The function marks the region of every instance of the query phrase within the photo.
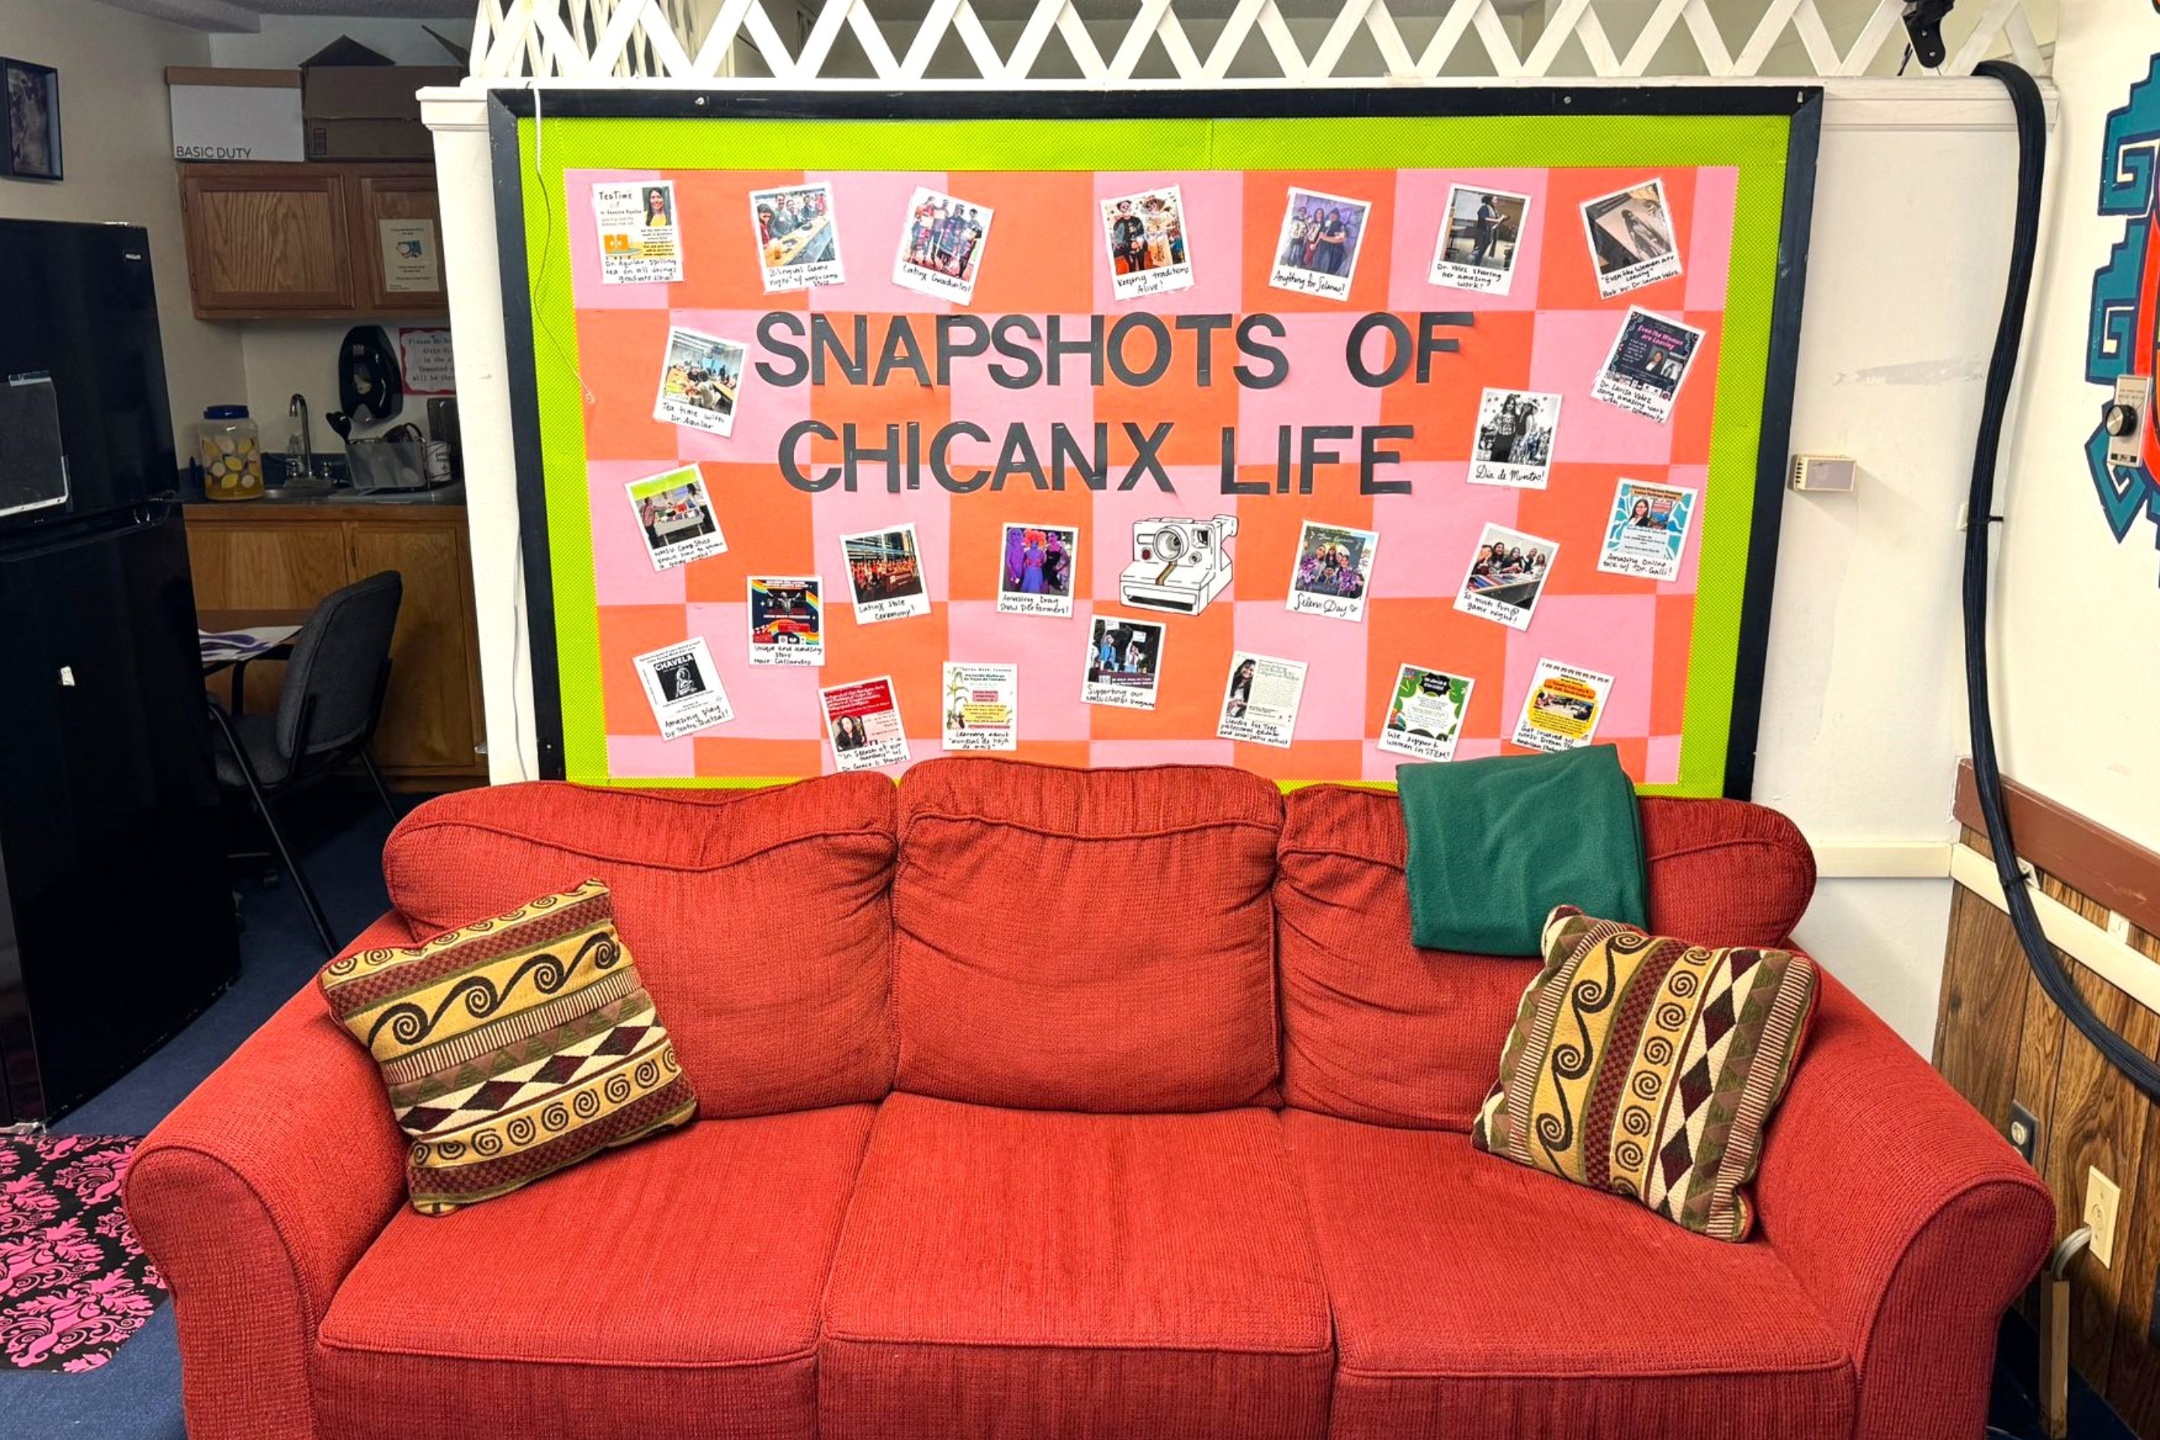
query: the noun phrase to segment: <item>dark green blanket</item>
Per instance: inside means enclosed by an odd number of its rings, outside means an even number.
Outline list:
[[[1414,945],[1480,954],[1535,955],[1542,924],[1555,904],[1574,904],[1592,917],[1646,925],[1644,857],[1635,794],[1612,745],[1597,745],[1559,753],[1398,766],[1397,775],[1408,840],[1407,874]]]

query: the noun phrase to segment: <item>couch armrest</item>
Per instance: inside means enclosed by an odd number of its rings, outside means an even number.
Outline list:
[[[1914,1051],[1839,983],[1825,974],[1814,1026],[1786,1099],[1772,1118],[1756,1188],[1762,1232],[1853,1350],[1860,1380],[1857,1440],[1965,1440],[1983,1429],[1998,1324],[2003,1310],[2034,1277],[2055,1237],[2052,1194],[2003,1138]]]
[[[196,1440],[311,1440],[317,1435],[309,1383],[309,1360],[320,1318],[335,1290],[404,1199],[405,1140],[394,1122],[376,1064],[335,1022],[312,981],[272,1017],[151,1132],[132,1160],[125,1182],[125,1206],[140,1239],[172,1288],[183,1362],[183,1395],[188,1433]],[[371,925],[348,950],[413,943],[404,921],[392,914]]]

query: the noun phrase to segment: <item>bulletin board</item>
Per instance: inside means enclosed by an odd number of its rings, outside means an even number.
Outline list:
[[[494,92],[493,131],[537,725],[544,774],[591,784],[725,786],[909,764],[960,748],[1066,765],[1233,763],[1282,782],[1390,782],[1399,763],[1611,742],[1645,793],[1746,796],[1752,780],[1821,92],[1789,87],[966,95],[550,92]]]

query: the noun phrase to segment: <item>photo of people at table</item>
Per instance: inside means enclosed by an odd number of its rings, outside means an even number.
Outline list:
[[[750,199],[765,290],[770,293],[844,282],[831,186],[820,183],[751,192]]]
[[[743,344],[676,327],[670,329],[659,395],[653,418],[723,436],[731,433],[747,349]]]
[[[1558,543],[1488,522],[1484,527],[1454,607],[1458,610],[1500,622],[1516,629],[1527,628],[1557,555]]]
[[[699,467],[691,464],[659,475],[630,482],[626,487],[630,503],[656,571],[665,570],[726,551],[727,545]]]

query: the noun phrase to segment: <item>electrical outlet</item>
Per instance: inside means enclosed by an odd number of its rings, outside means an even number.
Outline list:
[[[2036,1117],[2028,1108],[2017,1102],[2013,1102],[2010,1107],[2008,1124],[2006,1128],[2007,1139],[2029,1165],[2034,1163],[2038,1138]]]
[[[2111,1267],[2118,1207],[2120,1196],[2119,1186],[2096,1167],[2088,1167],[2084,1205],[2081,1212],[2082,1222],[2092,1228],[2090,1252],[2096,1261],[2104,1267]]]

